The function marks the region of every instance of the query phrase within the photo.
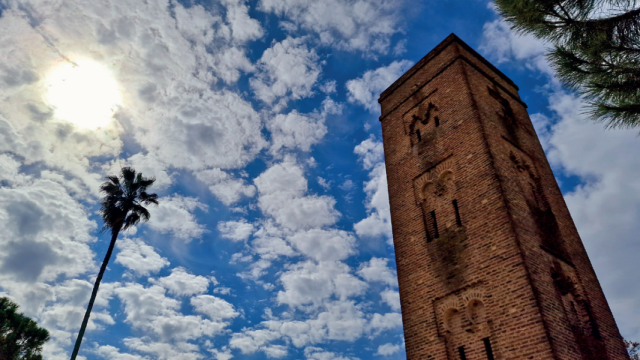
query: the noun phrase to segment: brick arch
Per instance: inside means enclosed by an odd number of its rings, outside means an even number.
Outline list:
[[[454,172],[455,164],[454,160],[451,156],[446,159],[430,170],[424,173],[415,179],[414,180],[414,187],[416,203],[420,204],[426,199],[424,195],[424,190],[425,186],[429,183],[437,183],[440,179],[441,175],[446,172],[450,172],[452,176],[456,173]]]
[[[477,325],[483,325],[486,321],[486,306],[483,300],[474,298],[467,303],[466,307],[467,317],[472,324]]]
[[[449,333],[456,333],[462,331],[463,321],[463,312],[456,308],[450,308],[444,311],[443,318],[443,326],[445,330]]]

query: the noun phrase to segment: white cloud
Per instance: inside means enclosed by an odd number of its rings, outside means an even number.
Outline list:
[[[270,153],[275,156],[281,155],[283,149],[293,150],[298,149],[308,153],[311,149],[311,146],[320,142],[327,133],[325,122],[328,116],[342,113],[342,105],[335,102],[328,97],[322,102],[321,107],[308,114],[300,114],[296,109],[287,114],[277,114],[267,121],[267,128],[271,133],[272,144],[270,149]],[[309,167],[315,167],[315,159],[309,158]]]
[[[208,89],[190,89],[181,95],[183,103],[155,116],[151,110],[144,114],[144,120],[157,116],[155,120],[137,124],[141,130],[136,132],[137,140],[153,153],[174,167],[198,170],[210,167],[227,168],[238,168],[251,161],[266,144],[261,134],[262,124],[259,116],[247,102],[234,93],[223,91],[219,93],[211,93]]]
[[[377,350],[376,355],[385,356],[389,356],[394,354],[400,351],[401,350],[401,346],[400,345],[389,343],[385,343],[387,344],[380,345]]]
[[[367,207],[368,217],[354,224],[354,229],[359,237],[372,237],[385,236],[389,245],[392,245],[392,234],[389,199],[386,171],[384,163],[378,163],[369,174],[370,180],[365,183],[364,190],[367,195],[365,206]]]
[[[398,286],[397,276],[395,271],[387,266],[389,259],[379,258],[373,257],[369,262],[365,262],[361,264],[357,272],[357,274],[367,281],[370,282],[380,282],[394,287]]]
[[[11,156],[7,154],[0,154],[0,181],[6,182],[10,185],[17,184],[22,184],[27,181],[28,177],[20,173],[19,169],[21,164]]]
[[[307,261],[287,266],[287,270],[280,276],[280,282],[282,283],[284,290],[278,292],[277,297],[278,304],[286,304],[292,307],[318,306],[327,300],[333,297],[343,300],[363,294],[368,285],[351,274],[351,269],[345,264],[338,262],[329,261],[317,263],[311,261]]]
[[[356,253],[356,240],[352,235],[347,232],[339,230],[330,230],[312,229],[305,231],[300,231],[289,237],[287,239],[295,248],[307,256],[317,261],[336,261],[343,260]]]
[[[318,176],[317,179],[318,184],[323,187],[325,191],[326,191],[330,190],[332,181],[327,181],[327,180],[323,178]]]
[[[270,104],[279,98],[286,96],[295,99],[305,98],[312,95],[312,88],[319,76],[321,70],[318,56],[313,49],[309,50],[305,42],[305,38],[294,38],[288,37],[284,40],[274,44],[264,52],[257,65],[259,72],[250,80],[250,84],[257,97],[263,101]]]
[[[365,170],[370,170],[380,163],[384,162],[384,150],[382,142],[376,141],[372,134],[370,138],[363,141],[354,148],[354,153],[358,156],[358,160],[362,163]]]
[[[347,192],[352,190],[355,188],[355,184],[351,179],[347,179],[341,185],[337,186],[344,191],[348,191]]]
[[[215,358],[215,360],[229,360],[233,358],[233,355],[231,354],[231,350],[226,347],[222,350],[215,349],[211,348],[207,350],[212,353],[212,354]]]
[[[175,359],[188,360],[198,360],[203,358],[203,356],[199,351],[199,347],[194,344],[182,341],[178,341],[170,343],[166,342],[154,341],[146,336],[142,338],[125,338],[123,341],[126,346],[137,351],[154,355],[155,359],[160,360],[171,360]]]
[[[315,228],[334,224],[340,215],[334,208],[336,201],[330,196],[305,195],[307,188],[307,182],[300,167],[290,158],[286,158],[283,162],[272,166],[254,180],[259,192],[258,205],[265,215],[273,217],[276,222],[292,230]]]
[[[331,94],[336,92],[336,88],[337,84],[336,80],[327,80],[329,81],[325,81],[321,86],[320,84],[320,90],[326,94]]]
[[[367,328],[368,330],[374,337],[379,335],[384,331],[393,329],[402,326],[402,317],[400,313],[392,312],[394,313],[387,313],[383,315],[377,313],[371,318]]]
[[[241,75],[241,71],[247,73],[255,71],[255,67],[247,57],[244,49],[235,47],[230,47],[219,51],[215,56],[212,66],[217,76],[229,84],[232,84],[237,82]]]
[[[399,292],[394,290],[388,289],[387,289],[380,293],[383,302],[390,306],[392,310],[396,311],[400,311],[401,309],[401,305],[400,301]]]
[[[226,15],[227,21],[230,25],[231,31],[233,38],[236,42],[244,42],[260,38],[263,34],[263,29],[259,22],[248,15],[249,8],[245,5],[246,1],[244,0],[223,0],[222,3],[227,7],[227,13]]]
[[[221,233],[221,237],[233,240],[234,241],[245,241],[250,237],[254,230],[253,224],[247,222],[247,221],[243,219],[239,221],[234,221],[218,222],[218,229]]]
[[[240,314],[234,309],[233,305],[222,299],[211,295],[199,295],[190,299],[190,302],[196,311],[208,316],[211,319],[215,321],[221,321],[235,318]]]
[[[32,160],[44,160],[47,165],[63,169],[82,179],[89,189],[97,189],[98,177],[86,172],[88,156],[116,156],[123,146],[119,136],[124,129],[115,123],[102,132],[79,131],[55,119],[51,107],[42,100],[47,74],[51,68],[66,61],[54,53],[66,54],[72,61],[81,58],[91,58],[107,66],[119,83],[125,104],[116,117],[148,155],[161,159],[168,166],[193,170],[212,167],[229,168],[240,167],[251,161],[267,143],[261,135],[262,121],[250,104],[234,92],[212,90],[216,79],[208,69],[213,68],[218,73],[229,74],[251,70],[251,64],[245,59],[243,50],[228,47],[230,41],[245,41],[259,36],[260,28],[255,21],[248,18],[245,3],[229,1],[227,5],[227,25],[221,17],[197,5],[186,8],[176,1],[170,6],[162,2],[131,2],[103,3],[100,7],[89,1],[77,1],[56,9],[28,1],[24,2],[9,2],[1,24],[5,51],[1,63],[14,67],[22,80],[10,87],[3,87],[3,136],[11,150]],[[207,51],[213,44],[226,48],[225,52]],[[38,29],[31,28],[29,19],[37,19]],[[229,75],[226,81],[236,80],[238,75]],[[7,103],[11,98],[22,100]]]
[[[484,24],[482,41],[479,50],[499,63],[506,62],[515,59],[519,61],[526,61],[526,65],[531,69],[540,71],[550,76],[554,77],[554,72],[545,58],[545,53],[549,50],[549,46],[532,35],[528,34],[518,34],[511,30],[511,25],[502,18]]]
[[[103,358],[110,360],[149,360],[149,358],[133,354],[125,353],[121,353],[119,349],[113,346],[108,345],[98,346],[96,343],[96,347],[92,350],[94,352]]]
[[[3,230],[0,234],[0,244],[3,250],[0,260],[0,277],[4,286],[10,281],[30,283],[38,281],[52,281],[60,276],[73,277],[84,273],[93,267],[93,253],[87,244],[95,239],[88,234],[96,229],[96,224],[88,219],[88,215],[83,206],[69,196],[65,188],[54,182],[47,180],[31,180],[11,187],[0,187],[0,226]],[[14,175],[15,180],[21,176]]]
[[[196,198],[175,195],[171,196],[158,198],[159,205],[157,207],[152,205],[148,207],[151,216],[148,223],[150,228],[158,232],[165,234],[170,234],[177,238],[189,241],[195,238],[199,238],[207,231],[204,226],[198,223],[193,213],[197,209],[204,211],[208,210],[207,206],[199,202]]]
[[[365,72],[362,77],[350,80],[346,84],[348,92],[348,102],[355,103],[364,106],[370,113],[377,114],[381,111],[377,101],[380,94],[410,68],[413,64],[407,60],[393,62],[387,66]]]
[[[168,260],[157,253],[152,246],[146,245],[141,239],[129,239],[128,238],[117,240],[116,245],[120,251],[117,255],[115,262],[120,264],[133,271],[139,276],[145,276],[158,271],[169,264]]]
[[[75,330],[80,327],[93,286],[93,283],[84,280],[72,279],[63,282],[49,288],[52,292],[49,300],[55,302],[47,304],[38,315],[41,324],[47,328],[55,329],[60,328],[69,331]],[[116,283],[102,283],[87,328],[90,331],[98,329],[103,329],[105,325],[111,325],[116,324],[114,320],[106,310],[113,295],[113,290],[120,284]]]
[[[166,291],[163,287],[156,285],[145,288],[140,284],[129,283],[122,287],[115,289],[115,292],[124,304],[126,317],[125,321],[133,327],[141,330],[162,340],[166,345],[170,346],[169,341],[184,341],[205,336],[212,336],[220,332],[226,327],[226,323],[204,319],[199,316],[180,314],[180,301],[165,296]]]
[[[348,358],[340,356],[333,352],[327,351],[323,349],[316,347],[307,347],[304,351],[305,357],[309,360],[349,360],[355,358]]]
[[[254,197],[256,190],[254,185],[247,185],[245,179],[235,178],[217,167],[213,169],[203,170],[195,173],[196,178],[208,185],[209,185],[209,190],[224,204],[228,206],[238,202],[243,197]]]
[[[299,28],[316,33],[321,43],[350,51],[362,51],[366,53],[386,53],[389,49],[391,36],[400,30],[399,22],[402,18],[399,11],[404,3],[400,0],[387,1],[381,0],[321,0],[317,1],[305,0],[261,0],[259,6],[264,11],[274,13],[289,20],[292,26],[286,26],[290,32]],[[280,25],[286,25],[285,21]]]
[[[168,166],[160,159],[153,155],[145,155],[138,153],[125,160],[113,160],[111,163],[105,164],[104,169],[106,174],[119,176],[121,172],[120,168],[127,166],[133,167],[137,173],[141,173],[146,177],[154,177],[156,180],[153,185],[149,188],[149,192],[154,192],[167,189],[173,182],[173,174],[168,173]]]
[[[252,354],[260,350],[266,350],[268,343],[281,337],[281,335],[274,331],[261,329],[257,330],[251,330],[233,334],[229,344],[231,348],[239,349],[244,354]]]
[[[156,279],[150,279],[151,283],[161,286],[169,291],[170,294],[178,296],[187,296],[201,294],[207,291],[210,280],[203,276],[190,274],[187,270],[181,267],[174,268],[169,276]]]
[[[364,334],[367,326],[367,321],[359,306],[353,301],[331,301],[324,304],[315,315],[304,321],[271,319],[259,324],[264,329],[245,329],[240,333],[234,334],[230,343],[232,347],[241,349],[244,354],[250,354],[263,349],[271,342],[283,338],[287,339],[295,346],[299,348],[332,340],[346,341],[351,342],[356,340]],[[321,350],[315,348],[307,351],[317,353]]]
[[[295,251],[283,240],[281,238],[269,236],[257,236],[255,240],[251,243],[253,251],[259,255],[262,259],[269,260],[274,260],[281,256],[291,256],[295,254]]]
[[[327,132],[327,128],[324,124],[324,117],[320,114],[303,115],[294,110],[287,114],[277,114],[271,120],[267,122],[267,127],[271,133],[272,141],[270,152],[275,155],[282,149],[285,148],[292,150],[297,148],[306,152],[310,151],[312,145],[317,144],[324,136]]]

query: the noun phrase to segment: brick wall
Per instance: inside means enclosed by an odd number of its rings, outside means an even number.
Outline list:
[[[406,347],[408,359],[500,359],[628,359],[614,320],[536,135],[515,84],[452,34],[381,95],[381,118]]]

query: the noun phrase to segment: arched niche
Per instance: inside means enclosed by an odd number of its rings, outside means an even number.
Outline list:
[[[445,311],[443,317],[445,330],[450,333],[456,333],[462,330],[462,312],[455,308],[450,308]]]
[[[479,299],[475,298],[469,301],[467,305],[467,314],[468,318],[472,324],[476,325],[480,325],[486,323],[486,307],[483,301]]]

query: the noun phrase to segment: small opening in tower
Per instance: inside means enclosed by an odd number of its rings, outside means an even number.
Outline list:
[[[420,142],[421,142],[421,134],[419,129],[416,130],[417,141]]]
[[[487,357],[488,360],[495,360],[493,352],[491,343],[489,338],[484,338],[483,340]]]
[[[466,354],[465,351],[464,346],[462,346],[458,348],[458,349],[460,360],[467,360]]]
[[[453,200],[452,202],[455,212],[456,222],[458,226],[462,226],[461,218],[460,216],[459,209],[458,205],[457,200]]]
[[[435,210],[434,210],[430,212],[430,214],[433,222],[434,232],[434,238],[439,238],[439,235],[437,223]]]
[[[436,117],[434,117],[435,125],[437,128],[440,124],[439,119],[436,115]]]

